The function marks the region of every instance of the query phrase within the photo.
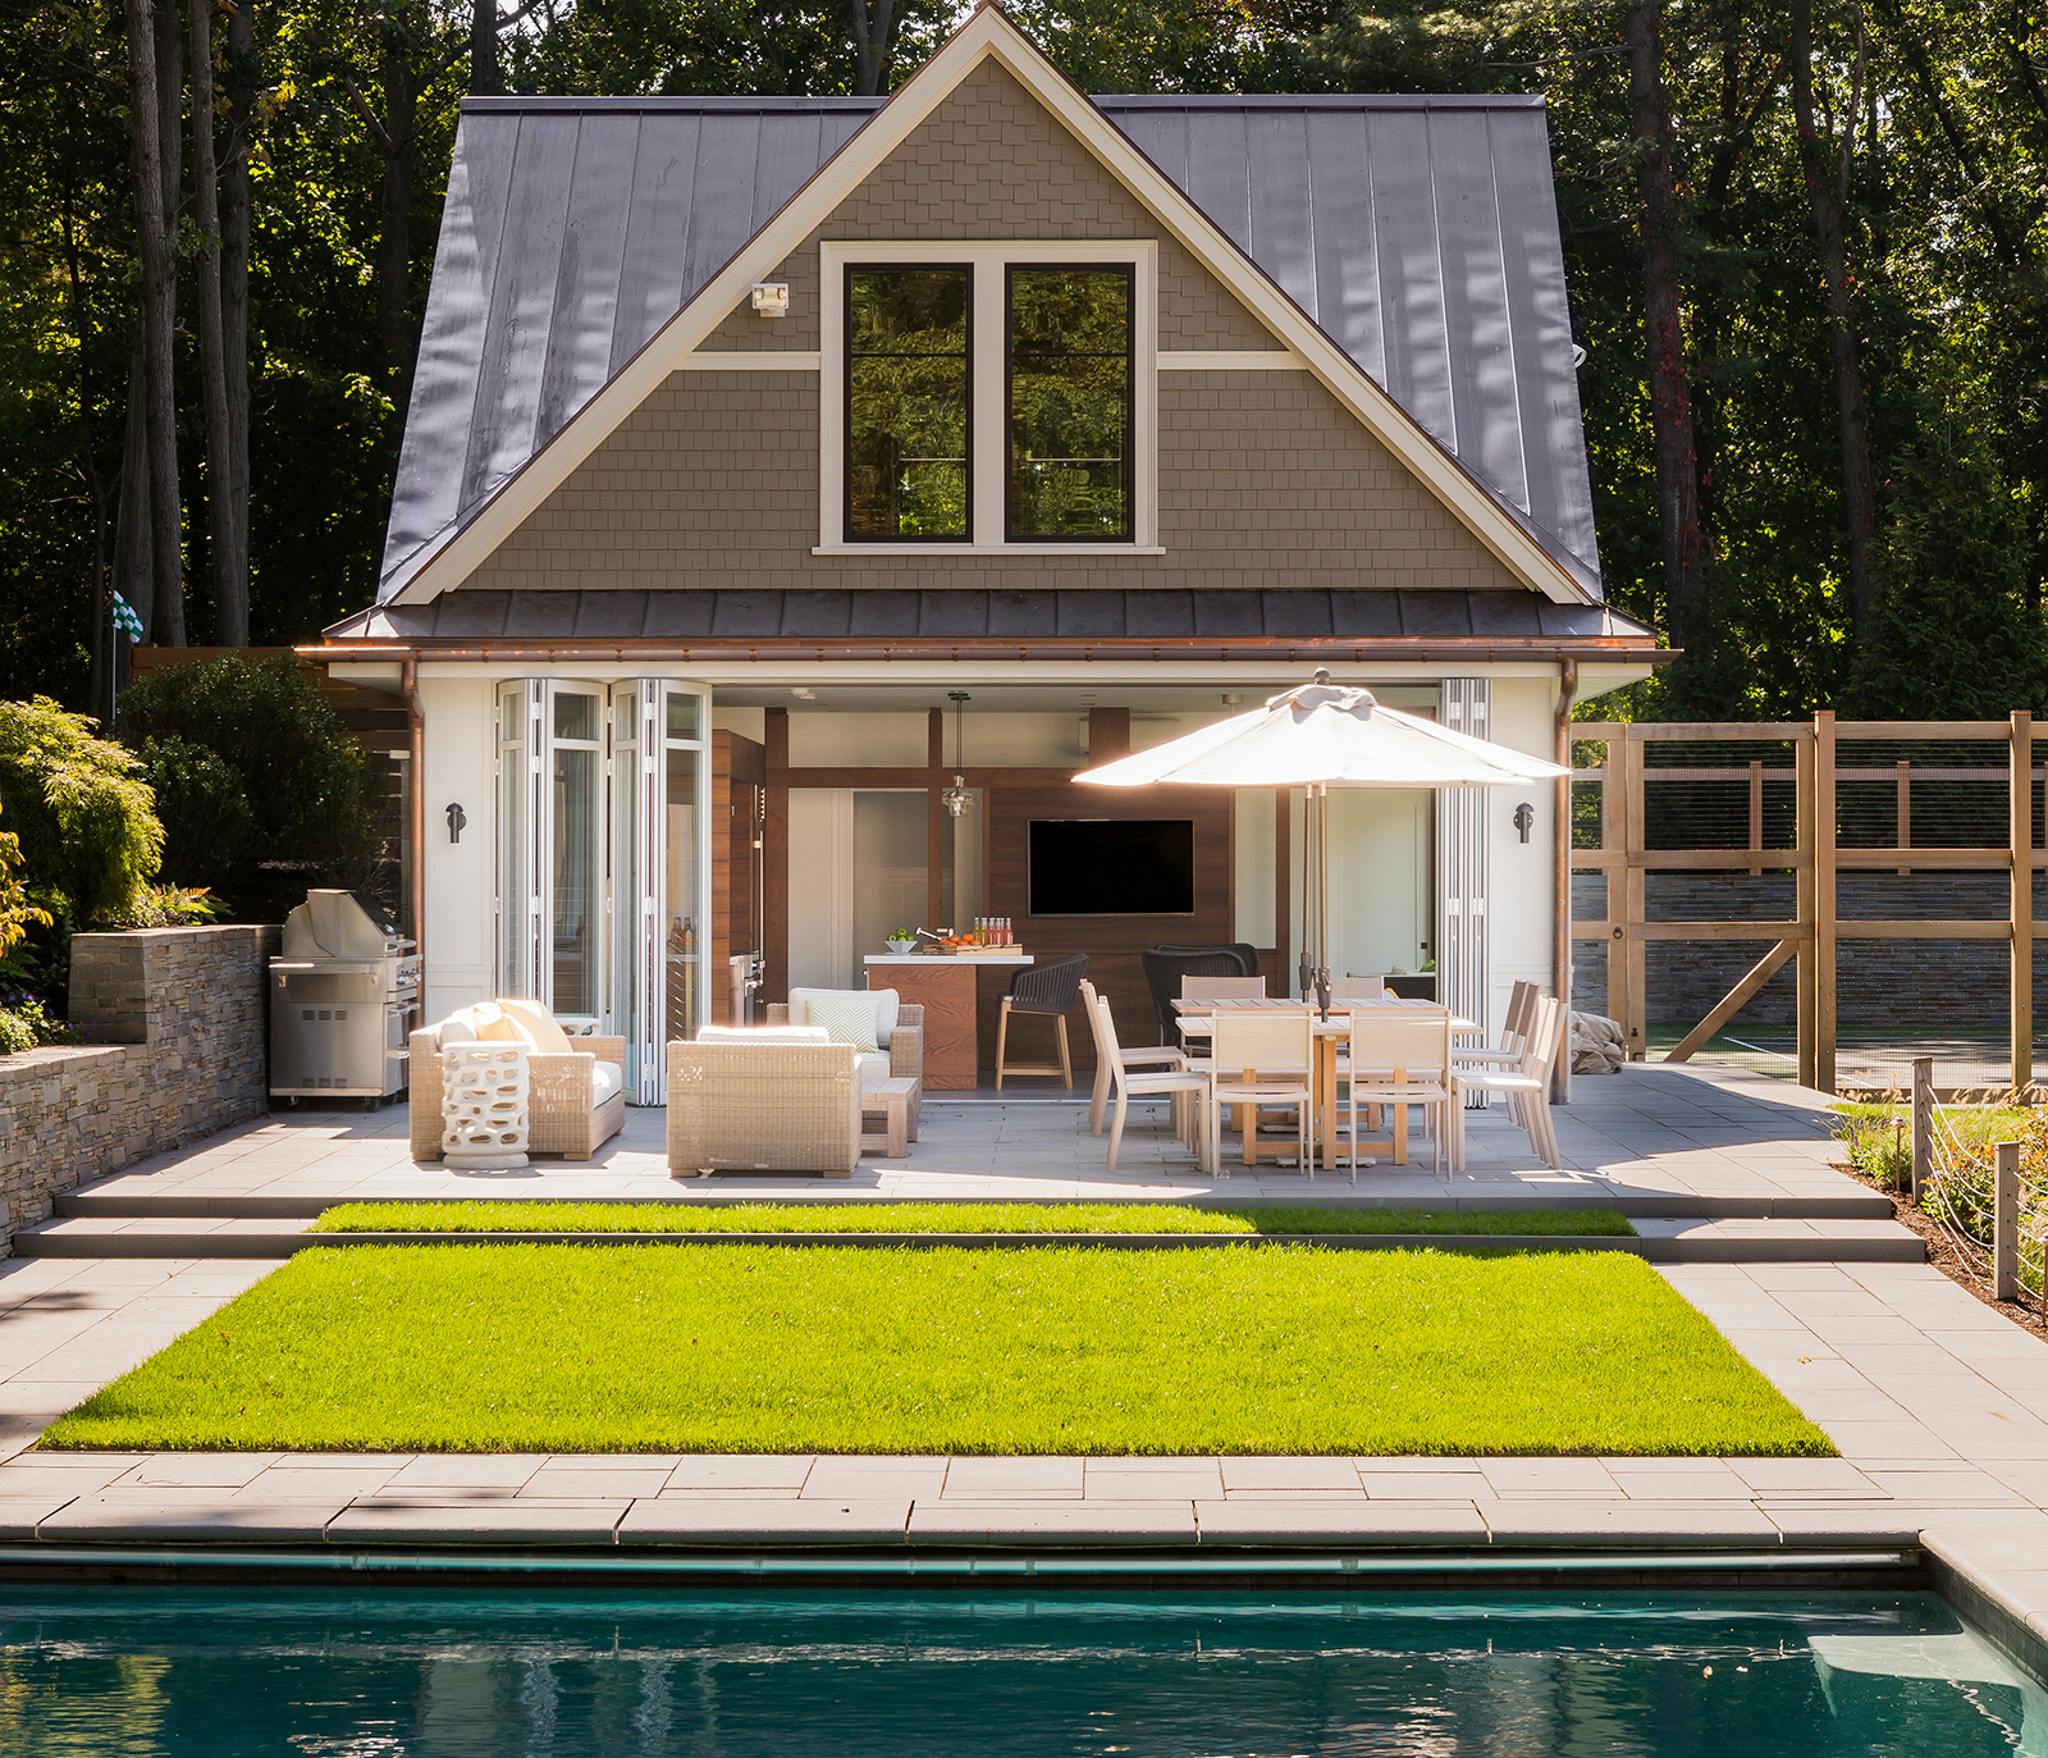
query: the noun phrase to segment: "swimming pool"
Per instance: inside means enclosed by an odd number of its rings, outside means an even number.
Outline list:
[[[314,1594],[292,1589],[0,1588],[0,1754],[7,1758],[138,1758],[145,1754],[312,1754],[327,1758],[817,1754],[1218,1755],[1286,1754],[1596,1758],[1902,1753],[1945,1758],[2048,1749],[2048,1696],[1931,1594],[1492,1594],[1445,1597],[1221,1594],[963,1594],[425,1591]]]

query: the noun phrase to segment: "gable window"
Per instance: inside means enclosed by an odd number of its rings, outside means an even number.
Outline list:
[[[970,330],[972,270],[962,265],[849,264],[846,273],[846,537],[849,542],[965,541],[971,534],[970,475]]]
[[[1134,404],[1133,277],[1130,265],[1031,265],[1010,265],[1007,276],[1006,536],[1009,541],[1128,542],[1132,534],[1131,448]]]

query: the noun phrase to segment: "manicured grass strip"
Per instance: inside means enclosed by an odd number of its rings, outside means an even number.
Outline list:
[[[324,1210],[309,1231],[324,1233],[389,1232],[701,1233],[1064,1234],[1336,1235],[1369,1234],[1554,1237],[1631,1236],[1634,1229],[1620,1213],[1610,1210],[1471,1211],[1324,1208],[1305,1206],[1198,1207],[1178,1204],[873,1202],[854,1204],[746,1203],[726,1206],[477,1200],[456,1202],[346,1203]]]
[[[599,1253],[567,1245],[467,1245],[304,1253],[52,1427],[44,1444],[62,1448],[1102,1454],[1828,1454],[1828,1442],[1652,1269],[1628,1253],[1534,1253],[1479,1257],[1420,1250],[1247,1249],[1227,1252],[1109,1253],[1081,1245],[1033,1250],[621,1246]]]

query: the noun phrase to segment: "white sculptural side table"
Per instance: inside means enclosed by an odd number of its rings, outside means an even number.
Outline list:
[[[443,1072],[442,1159],[447,1167],[472,1170],[506,1170],[526,1167],[529,1136],[529,1069],[525,1044],[481,1041],[448,1047],[440,1051]]]

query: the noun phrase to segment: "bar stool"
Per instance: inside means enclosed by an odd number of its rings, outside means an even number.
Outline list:
[[[1088,963],[1087,955],[1076,955],[1019,970],[999,1007],[996,1055],[996,1089],[1001,1091],[1006,1075],[1059,1075],[1069,1091],[1073,1085],[1066,1017],[1077,999],[1080,982]],[[1057,1064],[1007,1064],[1007,1039],[1012,1015],[1047,1017],[1054,1021],[1058,1054]]]

